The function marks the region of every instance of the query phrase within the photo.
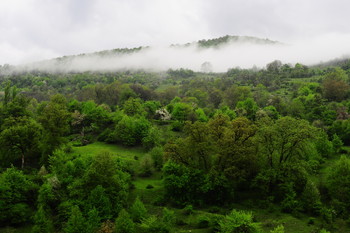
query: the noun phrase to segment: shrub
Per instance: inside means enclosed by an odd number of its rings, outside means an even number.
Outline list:
[[[169,233],[170,230],[168,229],[166,225],[155,216],[151,216],[142,220],[141,226],[140,226],[143,232],[148,233]]]
[[[284,226],[282,225],[280,225],[278,226],[269,232],[272,233],[284,233],[285,231],[284,230]]]
[[[176,220],[175,217],[174,211],[170,210],[166,208],[163,208],[163,215],[162,220],[164,224],[165,225],[166,225],[168,229],[171,229],[173,226]]]
[[[154,168],[158,171],[160,171],[162,168],[164,163],[163,156],[163,151],[162,147],[154,147],[149,153],[153,161]]]
[[[194,210],[193,211],[193,206],[191,205],[186,205],[183,209],[184,216],[185,215],[189,215],[193,214]]]
[[[150,156],[149,155],[145,155],[147,156],[144,156],[141,162],[140,167],[140,171],[139,175],[143,177],[148,177],[152,175],[153,163],[153,162]]]
[[[208,217],[206,216],[201,216],[198,218],[198,222],[197,227],[200,228],[205,228],[209,227],[210,221]]]
[[[225,233],[239,233],[243,232],[248,233],[256,233],[261,231],[260,226],[260,224],[256,223],[253,222],[253,216],[251,212],[247,212],[241,211],[233,210],[230,214],[225,216],[225,218],[220,221],[219,220],[220,232]]]

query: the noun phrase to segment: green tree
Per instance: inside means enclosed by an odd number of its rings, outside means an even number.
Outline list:
[[[88,212],[88,210],[96,209],[98,212],[99,217],[103,220],[110,219],[112,211],[111,210],[111,204],[108,196],[106,195],[105,190],[101,185],[97,185],[90,193],[86,201],[86,208],[87,208],[86,212]]]
[[[267,164],[272,168],[277,167],[286,162],[297,159],[304,155],[303,152],[304,152],[303,148],[309,140],[316,138],[316,129],[310,125],[307,121],[303,120],[299,120],[289,117],[282,117],[274,123],[260,126],[257,134],[259,143],[259,149],[261,153],[266,159]]]
[[[142,140],[142,144],[145,149],[149,150],[156,146],[159,146],[160,144],[160,133],[158,128],[154,127],[150,127],[148,132],[146,136],[145,136],[140,140]]]
[[[252,97],[252,93],[250,87],[244,86],[240,86],[232,85],[231,87],[226,90],[224,96],[225,94],[224,103],[225,103],[231,108],[237,107],[236,106],[239,101],[243,101],[247,99]]]
[[[101,187],[94,191],[94,196],[99,193],[103,193],[103,189],[111,204],[110,208],[112,212],[112,216],[116,216],[116,214],[125,206],[128,197],[129,191],[130,176],[127,174],[121,171],[116,162],[110,153],[106,152],[101,152],[94,157],[91,164],[87,169],[81,180],[77,179],[75,183],[71,186],[72,194],[79,196],[83,198],[87,196],[90,192],[100,185]],[[104,197],[101,203],[109,203]],[[95,208],[103,208],[95,206]],[[94,203],[96,205],[100,204]],[[102,207],[105,208],[109,207]]]
[[[86,232],[89,233],[96,233],[97,231],[100,227],[101,223],[100,224],[101,219],[99,215],[99,211],[94,208],[90,210],[89,211],[87,215],[86,224]]]
[[[248,98],[242,101],[237,102],[236,108],[236,112],[241,116],[246,116],[248,119],[253,120],[255,119],[255,115],[258,110],[258,107],[256,103],[253,98]]]
[[[341,158],[329,169],[327,179],[327,185],[329,193],[333,201],[333,205],[335,205],[337,213],[344,216],[349,214],[350,204],[350,159],[345,156],[341,156]]]
[[[146,144],[144,145],[149,145],[146,143],[151,143],[151,136],[154,136],[153,140],[156,140],[156,135],[153,133],[147,138],[151,128],[151,125],[149,121],[143,117],[139,118],[134,117],[130,117],[126,115],[124,115],[117,125],[116,125],[114,133],[116,141],[120,142],[125,145],[131,146],[139,144],[140,144],[144,138],[144,140]]]
[[[339,101],[343,100],[348,93],[350,88],[347,82],[348,82],[348,76],[345,71],[340,68],[337,68],[332,71],[326,74],[324,79],[322,83],[323,94],[326,99],[332,100]]]
[[[39,106],[38,111],[39,115],[38,120],[42,125],[45,130],[45,141],[44,143],[46,148],[45,154],[50,154],[62,144],[64,140],[64,135],[68,132],[69,128],[70,113],[68,111],[65,97],[61,95],[53,95],[48,103],[43,103]],[[46,159],[44,156],[44,162]]]
[[[3,156],[11,162],[16,161],[17,157],[21,158],[21,168],[24,168],[26,158],[34,157],[36,155],[40,152],[39,148],[42,137],[42,127],[36,122],[32,119],[25,117],[19,118],[8,118],[2,126],[2,131],[0,134],[0,144],[2,147],[3,152]],[[6,158],[10,155],[15,158]]]
[[[32,195],[36,190],[35,184],[24,175],[22,171],[15,169],[17,168],[12,167],[7,169],[2,173],[0,175],[0,225],[17,224],[22,224],[27,222],[30,220],[32,213],[32,208],[29,204],[34,197]]]
[[[142,100],[139,98],[129,98],[128,100],[124,102],[123,109],[124,113],[129,116],[133,116],[135,115],[142,116],[146,116],[147,114],[147,113],[144,108]]]
[[[133,222],[130,216],[126,210],[124,209],[123,209],[120,211],[115,223],[115,232],[118,233],[131,233],[135,232],[135,227]]]
[[[142,201],[137,197],[134,202],[130,209],[130,211],[131,217],[134,222],[139,222],[147,216],[147,210],[144,205]]]
[[[155,147],[148,153],[150,154],[153,161],[153,165],[156,170],[160,171],[163,166],[164,162],[163,155],[164,152],[162,147]]]
[[[190,115],[193,111],[193,109],[191,105],[186,103],[178,102],[180,103],[175,103],[173,109],[171,113],[172,114],[172,118],[180,121],[183,122],[187,120],[189,120]]]
[[[32,233],[49,233],[54,232],[54,228],[53,223],[50,217],[51,217],[50,215],[45,209],[42,205],[40,205],[34,217],[34,221],[35,225],[34,226],[32,229]]]
[[[343,145],[343,143],[337,134],[334,134],[332,139],[332,143],[333,147],[335,153],[339,153],[340,150]]]
[[[73,206],[71,212],[71,214],[64,228],[64,232],[69,233],[78,233],[85,232],[86,228],[86,221],[81,212],[78,206]]]

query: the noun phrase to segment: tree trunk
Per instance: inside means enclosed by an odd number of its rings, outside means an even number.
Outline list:
[[[24,166],[24,154],[22,154],[22,160],[21,167],[23,170]]]

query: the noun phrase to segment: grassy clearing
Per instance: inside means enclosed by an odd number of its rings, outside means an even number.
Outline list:
[[[73,147],[73,151],[72,153],[76,154],[80,154],[95,155],[103,151],[106,151],[111,153],[114,155],[120,156],[121,158],[133,160],[134,160],[136,155],[138,159],[143,157],[146,153],[143,148],[139,147],[125,147],[120,145],[103,143],[104,142],[94,142],[94,143],[83,146],[77,147]]]

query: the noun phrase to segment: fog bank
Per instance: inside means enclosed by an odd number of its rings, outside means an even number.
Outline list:
[[[97,71],[111,71],[143,69],[143,70],[160,71],[183,68],[190,69],[196,71],[201,71],[201,65],[205,62],[211,63],[213,72],[225,72],[230,68],[236,67],[245,68],[251,68],[256,65],[259,68],[264,68],[266,64],[274,60],[279,60],[283,63],[294,64],[298,62],[307,65],[311,65],[337,58],[348,57],[350,53],[350,36],[344,35],[329,35],[320,37],[286,43],[267,44],[241,41],[237,41],[213,48],[201,48],[195,43],[186,46],[152,47],[145,48],[140,51],[128,54],[103,55],[98,55],[98,53],[81,56],[73,56],[62,59],[56,59],[16,66],[16,70],[28,71],[33,70],[39,70],[49,72],[74,72]]]

